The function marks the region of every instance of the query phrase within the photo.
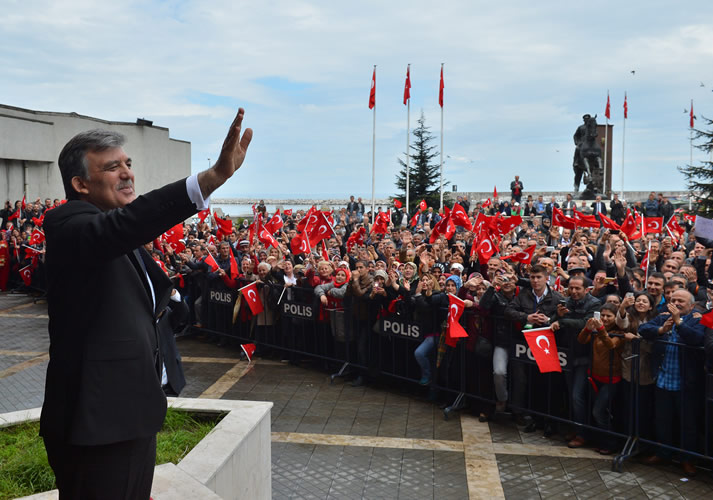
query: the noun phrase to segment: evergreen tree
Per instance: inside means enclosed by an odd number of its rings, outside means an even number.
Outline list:
[[[440,207],[440,164],[431,161],[439,155],[435,145],[430,145],[434,138],[429,129],[425,124],[425,117],[423,111],[418,121],[418,126],[412,131],[415,139],[410,146],[412,152],[409,156],[410,184],[409,196],[410,200],[410,206],[405,208],[409,213],[414,214],[421,200],[425,199],[429,206],[436,208]],[[397,175],[396,186],[400,193],[395,196],[405,200],[406,186],[406,165],[404,161],[398,158],[401,169]],[[448,184],[444,180],[444,187]]]
[[[696,195],[700,201],[697,208],[697,212],[710,217],[713,212],[713,161],[703,161],[701,165],[688,165],[684,167],[678,167],[679,171],[685,176],[688,189]],[[706,131],[702,130],[694,129],[694,139],[698,140],[702,138],[703,142],[694,146],[710,155],[713,150],[713,130]],[[709,127],[713,127],[713,120],[703,117],[703,119]]]

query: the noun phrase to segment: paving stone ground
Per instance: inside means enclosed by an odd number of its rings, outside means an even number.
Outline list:
[[[355,388],[339,378],[332,384],[328,373],[315,364],[297,366],[258,359],[239,381],[222,393],[224,399],[273,401],[272,424],[273,436],[272,455],[273,497],[278,499],[319,498],[350,499],[468,499],[467,458],[462,446],[456,451],[384,447],[379,440],[420,440],[424,443],[462,443],[464,438],[459,415],[445,421],[442,411],[426,399],[420,387],[386,381],[366,387]],[[524,434],[512,422],[503,420],[489,423],[489,439],[495,444],[545,445],[554,451],[545,455],[492,454],[504,497],[509,499],[552,498],[713,498],[713,481],[710,472],[701,469],[696,479],[684,480],[679,468],[674,465],[656,468],[644,466],[633,460],[626,463],[622,473],[611,472],[611,461],[598,458],[566,458],[554,455],[565,446],[561,436],[546,440],[540,433]],[[41,357],[48,351],[46,303],[35,304],[26,296],[0,293],[0,413],[41,406],[47,361]],[[181,337],[177,342],[184,359],[187,385],[181,396],[198,397],[211,387],[219,386],[223,376],[238,364],[239,350],[235,347],[219,347],[193,337]],[[373,446],[324,443],[331,435],[371,437]],[[286,442],[274,436],[295,435],[316,437],[318,442]]]

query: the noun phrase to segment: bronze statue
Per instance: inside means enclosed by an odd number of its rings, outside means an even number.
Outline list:
[[[601,194],[603,187],[603,176],[602,151],[597,139],[597,127],[596,116],[592,117],[588,114],[584,114],[583,119],[584,123],[578,127],[574,135],[575,149],[573,163],[573,167],[575,175],[574,180],[574,189],[575,193],[579,193],[580,182],[583,181],[586,187],[580,198],[583,199],[593,199],[597,194]]]

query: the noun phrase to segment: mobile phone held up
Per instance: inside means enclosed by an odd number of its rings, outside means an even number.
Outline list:
[[[600,313],[599,311],[595,311],[593,314],[594,319],[600,320]]]

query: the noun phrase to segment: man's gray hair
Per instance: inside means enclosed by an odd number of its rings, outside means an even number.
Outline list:
[[[125,136],[117,132],[100,129],[94,129],[75,135],[63,148],[59,156],[58,162],[67,200],[78,199],[79,195],[72,185],[72,177],[79,177],[85,180],[89,178],[88,164],[86,158],[86,152],[99,152],[123,146],[126,141]]]

